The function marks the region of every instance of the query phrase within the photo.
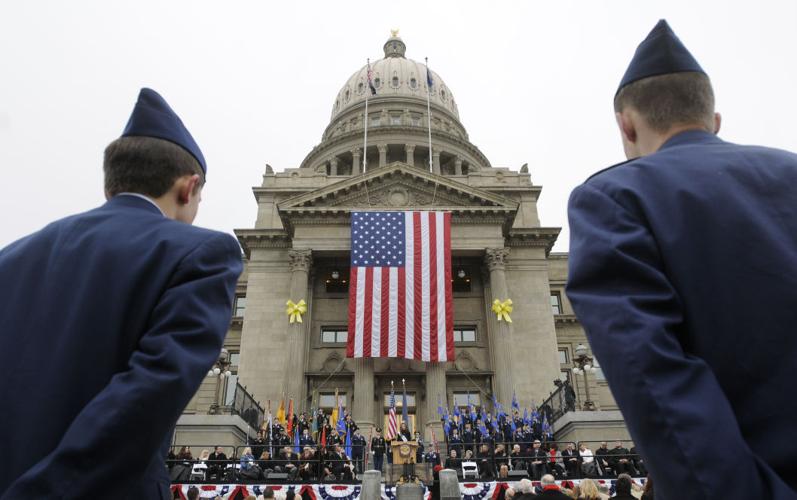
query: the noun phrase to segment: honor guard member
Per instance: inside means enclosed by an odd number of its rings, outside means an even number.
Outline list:
[[[0,469],[0,498],[171,498],[165,461],[174,424],[219,355],[229,324],[236,281],[242,269],[241,250],[233,236],[193,226],[207,172],[206,162],[194,139],[164,99],[152,89],[142,89],[122,136],[105,149],[104,160],[106,203],[95,209],[54,222],[0,250],[0,352],[5,354],[6,375],[0,379],[0,447],[3,451],[3,465]]]
[[[735,145],[717,137],[721,119],[714,111],[713,87],[707,75],[663,19],[639,46],[614,98],[616,117],[628,161],[596,174],[572,192],[569,204],[571,236],[568,293],[656,487],[657,500],[728,497],[727,480],[733,478],[732,498],[797,499],[797,398],[786,396],[794,393],[793,360],[797,358],[797,301],[797,154],[765,147]]]
[[[380,427],[376,427],[375,431],[377,435],[371,438],[371,450],[374,455],[374,466],[375,470],[382,471],[382,467],[384,456],[386,449],[386,442],[382,435],[382,430]]]

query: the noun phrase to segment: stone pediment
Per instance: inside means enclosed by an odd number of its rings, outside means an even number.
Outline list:
[[[302,195],[285,200],[278,205],[282,215],[302,213],[338,213],[359,210],[400,210],[425,209],[446,210],[463,213],[514,213],[517,209],[517,203],[502,196],[449,179],[396,161],[392,164]]]

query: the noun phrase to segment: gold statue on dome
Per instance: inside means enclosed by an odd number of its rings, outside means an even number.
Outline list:
[[[397,38],[399,33],[399,29],[397,28],[395,29],[391,29],[391,37],[396,38]]]

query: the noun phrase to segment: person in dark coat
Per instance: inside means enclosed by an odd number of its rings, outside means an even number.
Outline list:
[[[351,439],[352,457],[351,457],[355,465],[355,469],[357,473],[362,473],[363,471],[365,449],[367,444],[365,437],[360,434],[359,429],[355,429],[354,434]]]
[[[550,474],[546,474],[541,477],[540,483],[541,491],[537,494],[536,498],[542,499],[559,500],[572,500],[568,495],[564,494],[556,483],[554,476]]]
[[[797,497],[797,448],[787,436],[797,436],[797,398],[783,396],[793,393],[793,363],[781,362],[797,358],[795,290],[797,282],[797,154],[767,147],[732,144],[717,137],[721,118],[715,113],[712,81],[663,19],[639,46],[615,96],[616,117],[628,161],[595,174],[572,193],[569,204],[571,236],[567,292],[634,439],[647,460],[646,467],[657,481],[658,497],[688,500],[719,490],[732,477],[738,498],[790,499]]]
[[[384,456],[386,449],[386,442],[382,434],[382,430],[379,426],[375,428],[376,435],[371,440],[371,448],[374,458],[374,466],[375,470],[382,471]]]
[[[565,450],[561,451],[561,455],[566,469],[568,479],[580,478],[581,462],[579,454],[576,450],[573,443],[568,443]]]
[[[242,269],[241,248],[233,236],[193,226],[208,168],[198,146],[167,102],[152,89],[142,89],[123,135],[106,148],[104,162],[106,203],[95,209],[54,222],[0,250],[0,352],[6,354],[0,388],[4,403],[0,415],[0,447],[3,451],[3,465],[0,469],[0,498],[114,498],[122,495],[139,498],[169,498],[169,479],[164,462],[175,422],[218,357],[230,322],[236,282]],[[81,360],[90,360],[86,369],[78,369]]]
[[[611,499],[624,500],[638,500],[631,494],[633,481],[631,477],[627,474],[619,474],[615,484],[615,494]],[[689,489],[685,484],[682,489],[686,490]]]
[[[632,476],[636,474],[633,465],[633,460],[628,449],[623,446],[622,442],[618,441],[615,446],[615,448],[611,450],[610,455],[611,455],[610,462],[616,474],[628,474]]]

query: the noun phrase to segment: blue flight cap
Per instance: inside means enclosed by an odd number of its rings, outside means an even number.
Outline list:
[[[154,90],[142,87],[133,111],[121,137],[134,136],[152,137],[167,140],[183,148],[196,158],[205,174],[207,174],[207,168],[203,154],[191,135],[177,115],[163,98]]]
[[[671,29],[666,20],[661,19],[638,47],[622,79],[615,95],[624,87],[631,83],[648,77],[681,72],[698,72],[706,74],[696,60]]]

